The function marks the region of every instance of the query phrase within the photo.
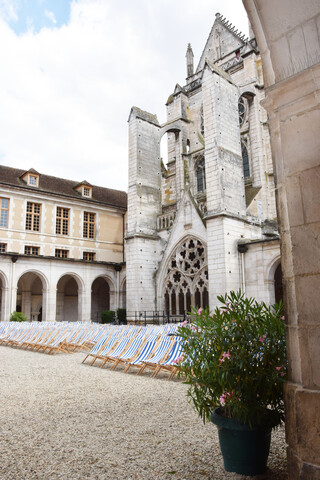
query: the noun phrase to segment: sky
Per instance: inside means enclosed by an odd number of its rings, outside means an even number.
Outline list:
[[[215,19],[215,13],[219,12],[248,36],[248,20],[241,0],[4,0],[0,0],[0,164],[27,170],[33,168],[41,173],[78,181],[85,180],[92,184],[127,191],[128,139],[128,119],[131,107],[135,106],[157,115],[161,124],[166,121],[165,103],[177,83],[184,86],[186,74],[186,51],[188,43],[192,45],[196,67]]]

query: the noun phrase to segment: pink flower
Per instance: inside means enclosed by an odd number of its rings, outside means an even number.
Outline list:
[[[221,405],[225,405],[227,397],[231,397],[231,394],[229,392],[225,392],[227,393],[222,394],[219,399],[221,404]]]
[[[261,336],[263,337],[259,337],[259,341],[262,343],[265,341],[266,337],[266,335]]]
[[[193,331],[197,331],[197,328],[195,326],[191,326],[191,330]]]
[[[198,310],[197,314],[200,315],[201,315],[203,309],[200,307]]]
[[[274,368],[278,371],[279,371],[283,368],[280,366],[279,366]]]
[[[186,326],[188,322],[187,321],[186,319],[183,323],[182,321],[181,327],[182,327]]]
[[[220,363],[223,363],[227,357],[228,360],[229,359],[231,355],[229,349],[228,352],[223,352],[221,355],[220,359]]]
[[[282,316],[281,319],[282,320],[284,321],[285,320],[285,316]]]
[[[173,363],[180,364],[183,360],[183,356],[181,356],[177,357],[174,361],[173,359]]]

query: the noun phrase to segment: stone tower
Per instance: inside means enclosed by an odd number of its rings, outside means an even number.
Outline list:
[[[233,289],[241,289],[265,301],[274,301],[273,276],[279,257],[272,163],[266,113],[259,104],[264,95],[260,56],[254,39],[248,40],[218,13],[195,72],[192,49],[189,43],[186,55],[187,77],[185,86],[177,85],[167,101],[167,122],[160,126],[155,116],[133,107],[129,119],[129,178],[127,256],[127,312],[158,310],[177,315],[190,310],[191,306],[215,306],[217,295]],[[159,151],[160,141],[165,134],[167,138],[168,162],[164,166]]]

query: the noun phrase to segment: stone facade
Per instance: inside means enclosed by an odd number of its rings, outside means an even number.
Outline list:
[[[268,111],[277,187],[277,204],[279,219],[287,327],[287,337],[289,368],[289,381],[286,386],[286,434],[288,446],[288,472],[290,480],[320,480],[320,422],[319,418],[320,392],[319,362],[320,358],[320,301],[319,297],[320,279],[320,195],[320,163],[319,159],[320,139],[320,6],[318,1],[285,0],[279,3],[275,0],[265,2],[261,0],[243,0],[261,50],[266,86],[266,98],[263,105]]]
[[[126,244],[127,277],[127,307],[129,315],[139,311],[165,311],[172,314],[181,314],[192,306],[215,306],[217,294],[240,288],[249,294],[269,303],[275,300],[273,272],[279,263],[279,245],[277,228],[273,171],[266,112],[260,102],[265,98],[260,54],[255,39],[247,39],[218,13],[196,70],[191,45],[187,49],[187,77],[185,86],[177,85],[167,101],[167,123],[160,125],[156,116],[133,106],[129,118],[129,163],[128,228]],[[167,164],[162,160],[160,146],[165,135],[167,142]]]
[[[90,185],[86,182],[78,183],[41,174],[31,169],[26,172],[0,165],[0,321],[8,321],[12,312],[18,310],[24,312],[29,320],[58,321],[99,321],[101,311],[125,306],[125,295],[124,230],[127,198],[126,193]]]

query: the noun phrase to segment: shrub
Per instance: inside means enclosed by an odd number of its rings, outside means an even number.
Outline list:
[[[287,375],[287,366],[284,317],[282,315],[282,304],[270,306],[260,303],[251,298],[247,299],[239,292],[217,297],[221,304],[212,314],[207,310],[194,311],[194,315],[190,324],[184,323],[178,332],[185,341],[183,359],[180,368],[186,376],[186,382],[189,386],[188,394],[200,416],[204,421],[209,418],[210,412],[218,408],[222,415],[253,426],[268,424],[274,426],[282,422],[284,417],[283,385]]]
[[[101,312],[101,322],[102,324],[113,323],[115,320],[115,311],[109,310],[105,310]]]
[[[28,321],[27,317],[21,312],[13,311],[10,318],[10,321],[21,322]]]
[[[124,308],[118,308],[117,311],[117,315],[118,323],[121,324],[126,324],[126,309]]]

